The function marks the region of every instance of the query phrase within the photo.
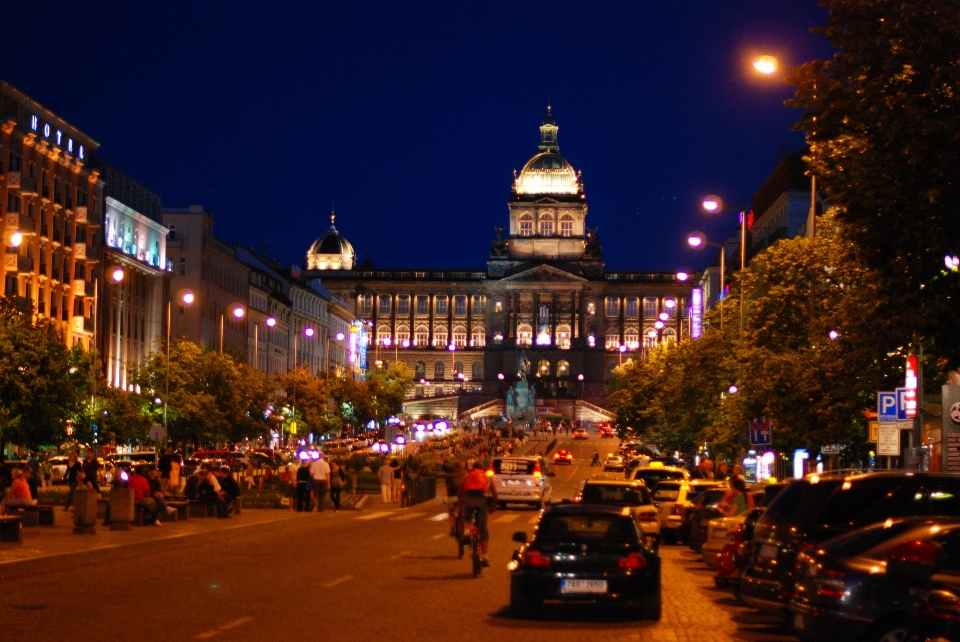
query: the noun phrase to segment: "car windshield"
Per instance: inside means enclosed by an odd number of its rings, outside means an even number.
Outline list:
[[[667,480],[680,480],[684,478],[683,471],[673,471],[662,469],[644,469],[635,471],[633,479],[643,480],[646,484],[648,488],[652,488],[659,482]]]
[[[528,460],[514,459],[493,460],[493,469],[495,474],[502,475],[532,475],[536,469],[536,462]]]
[[[682,484],[669,482],[659,482],[654,489],[653,498],[656,501],[676,501],[679,497]]]
[[[577,515],[547,515],[539,525],[536,540],[542,543],[559,543],[596,541],[635,542],[639,537],[636,525],[632,519],[619,515],[575,514]]]
[[[638,488],[620,484],[596,484],[588,483],[585,487],[582,494],[582,503],[613,505],[626,505],[633,506],[650,505],[652,500],[648,491],[644,488]]]

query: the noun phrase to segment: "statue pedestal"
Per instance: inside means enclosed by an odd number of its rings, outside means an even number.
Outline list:
[[[536,418],[535,396],[533,392],[525,381],[520,380],[516,385],[515,394],[512,400],[514,404],[508,405],[507,410],[510,418],[525,423],[532,423]]]

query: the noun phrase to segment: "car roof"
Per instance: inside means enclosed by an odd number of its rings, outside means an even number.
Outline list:
[[[594,514],[623,515],[623,507],[599,504],[590,504],[564,503],[562,504],[552,504],[544,508],[545,514],[571,515],[582,514]]]
[[[534,461],[533,462],[539,461],[540,457],[534,456],[504,456],[500,457],[494,457],[492,461],[512,460]]]
[[[586,484],[593,485],[619,486],[636,487],[641,487],[646,488],[646,484],[641,480],[632,480],[609,478],[590,478],[585,480]]]

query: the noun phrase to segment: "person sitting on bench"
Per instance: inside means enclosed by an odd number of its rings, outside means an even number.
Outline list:
[[[0,515],[6,515],[8,507],[19,507],[36,505],[36,501],[31,496],[30,489],[27,483],[24,479],[23,471],[19,469],[14,469],[12,473],[12,483],[10,487],[7,491],[6,498],[0,504]]]
[[[222,518],[227,518],[228,516],[226,503],[224,499],[225,494],[220,485],[215,475],[209,470],[205,468],[200,475],[201,480],[198,487],[198,500],[203,503],[215,506],[217,517]]]

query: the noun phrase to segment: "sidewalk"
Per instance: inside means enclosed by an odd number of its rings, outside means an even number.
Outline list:
[[[99,521],[94,535],[73,535],[73,513],[63,511],[61,507],[55,507],[55,526],[22,528],[22,545],[0,543],[0,581],[21,576],[40,570],[55,569],[67,564],[90,563],[102,560],[106,555],[124,553],[141,547],[146,548],[158,542],[189,537],[201,537],[209,534],[220,535],[226,531],[305,518],[308,513],[298,513],[283,509],[244,509],[240,515],[234,515],[227,519],[207,518],[164,523],[160,526],[135,527],[130,531],[111,531],[109,526],[101,526]]]

